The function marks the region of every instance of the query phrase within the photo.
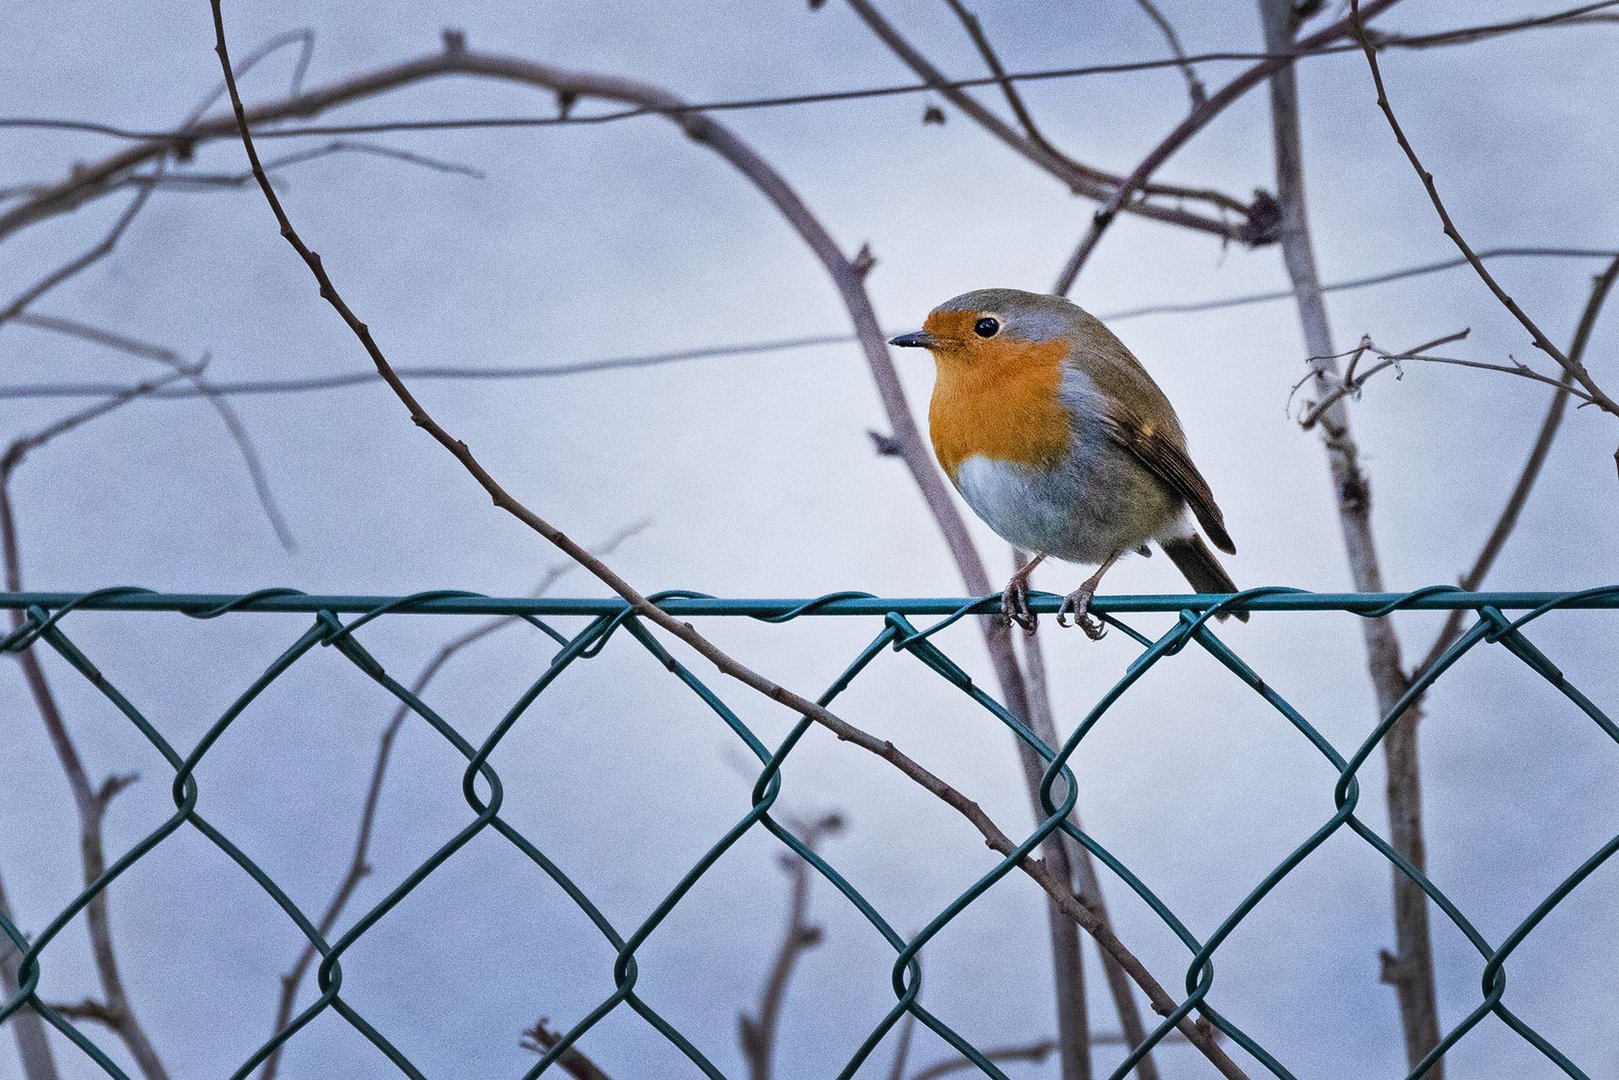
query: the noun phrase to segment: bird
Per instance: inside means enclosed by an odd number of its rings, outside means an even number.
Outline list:
[[[1030,573],[1048,557],[1099,568],[1063,600],[1056,619],[1065,627],[1067,614],[1093,640],[1106,629],[1089,611],[1100,580],[1116,561],[1131,551],[1150,556],[1149,541],[1157,544],[1199,593],[1236,593],[1237,587],[1197,529],[1226,554],[1236,550],[1209,486],[1190,458],[1183,429],[1168,399],[1134,355],[1100,320],[1064,297],[998,287],[964,293],[939,305],[927,316],[922,330],[891,338],[890,346],[927,349],[935,360],[936,376],[929,411],[930,438],[937,460],[963,501],[1000,536],[1034,555],[1012,578],[1002,595],[1001,617],[1033,635],[1037,620],[1028,605]]]

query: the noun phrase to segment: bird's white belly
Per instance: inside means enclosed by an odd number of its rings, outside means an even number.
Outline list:
[[[1130,494],[1117,485],[1096,483],[1092,468],[1072,458],[1057,469],[1039,469],[975,455],[960,464],[954,481],[965,502],[1000,536],[1018,546],[1072,562],[1098,564],[1117,552],[1133,550],[1157,533],[1174,515],[1174,506],[1163,499],[1163,509],[1130,506]]]

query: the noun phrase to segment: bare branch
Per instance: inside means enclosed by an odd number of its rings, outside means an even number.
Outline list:
[[[1376,47],[1367,34],[1358,0],[1351,0],[1350,20],[1368,63],[1377,93],[1377,103],[1413,170],[1417,173],[1442,224],[1444,231],[1498,301],[1529,332],[1534,343],[1570,375],[1573,381],[1587,393],[1591,402],[1612,415],[1619,416],[1619,405],[1598,386],[1581,361],[1569,358],[1538,326],[1496,280],[1457,229],[1437,189],[1433,175],[1423,165],[1395,115],[1388,97],[1377,57]]]
[[[1003,95],[1029,140],[1054,157],[1064,162],[1076,172],[1085,172],[1088,168],[1057,149],[1040,131],[1016,86],[1008,77],[1005,69],[982,27],[980,20],[958,0],[945,1],[963,25],[988,67],[999,82]]]
[[[1307,215],[1296,73],[1292,65],[1281,65],[1269,78],[1283,260],[1294,288],[1305,344],[1315,358],[1309,364],[1318,389],[1330,390],[1339,379]],[[1388,966],[1397,990],[1408,1064],[1413,1068],[1440,1037],[1426,893],[1397,867],[1391,867],[1398,964]],[[1322,410],[1320,421],[1352,583],[1359,592],[1383,591],[1380,558],[1371,524],[1371,488],[1360,466],[1358,446],[1351,433],[1348,411],[1341,399]],[[1390,840],[1395,849],[1420,870],[1426,866],[1421,810],[1421,788],[1417,740],[1418,710],[1413,706],[1384,738]],[[1400,661],[1400,642],[1388,618],[1361,620],[1369,676],[1380,716],[1386,716],[1409,687]],[[1292,0],[1258,0],[1268,50],[1291,48],[1297,29],[1297,11]],[[1443,1080],[1443,1061],[1430,1068],[1430,1080]],[[1342,32],[1343,19],[1333,26]]]
[[[787,988],[798,962],[806,952],[822,943],[825,931],[808,921],[808,900],[813,879],[812,866],[795,852],[781,853],[782,867],[790,882],[787,925],[755,1012],[739,1015],[739,1041],[751,1080],[771,1080],[778,1025]],[[824,838],[842,831],[846,823],[840,814],[833,812],[809,823],[789,823],[807,848],[815,852]]]
[[[993,1048],[983,1052],[985,1058],[996,1063],[1025,1061],[1035,1063],[1043,1062],[1059,1046],[1055,1040],[1043,1040],[1025,1045]],[[957,1057],[940,1061],[913,1074],[910,1080],[932,1080],[975,1067],[973,1063],[964,1058]],[[1093,1037],[1093,1044],[1136,1045],[1138,1041],[1121,1032],[1103,1032]],[[1179,1030],[1166,1035],[1166,1042],[1185,1043],[1185,1037]]]
[[[600,114],[574,115],[567,107],[546,116],[453,118],[340,124],[289,125],[257,132],[260,139],[465,129],[522,128],[604,124],[647,116],[749,110],[932,93],[946,89],[969,89],[999,85],[995,76],[797,94],[686,103],[671,109],[640,105]],[[1288,61],[1355,51],[1359,45],[1327,43],[1313,49],[1298,48],[1284,53],[1224,50],[1163,59],[1118,62],[1008,73],[1005,78],[1012,83],[1080,78],[1182,67],[1184,63]],[[1619,23],[1619,16],[1591,14],[1618,6],[1619,0],[1596,0],[1567,10],[1513,21],[1419,35],[1373,33],[1377,48],[1422,48],[1464,44],[1535,28]],[[230,117],[217,117],[192,129],[151,130],[85,120],[35,117],[0,117],[0,129],[58,130],[95,134],[117,139],[161,143],[184,154],[199,144],[229,132]],[[294,76],[290,100],[304,97],[300,82],[308,59],[307,49]],[[0,236],[13,230],[14,222],[0,216]],[[301,101],[288,115],[308,115],[321,109],[303,109]],[[557,95],[560,104],[570,104],[577,99],[565,93]],[[0,199],[16,196],[14,189],[0,189]],[[298,37],[309,32],[296,31],[282,37]],[[224,125],[224,131],[213,131],[215,121]],[[464,41],[449,53],[465,51]],[[259,108],[251,110],[257,125]]]
[[[53,1002],[49,1007],[68,1020],[81,1020],[99,1024],[115,1031],[120,1023],[119,1017],[106,1003],[89,998],[85,998],[78,1002]]]
[[[25,1005],[9,1018],[22,1070],[22,1080],[60,1080],[58,1072],[43,1020],[32,1007]],[[20,989],[19,972],[22,953],[8,935],[0,934],[0,994],[8,999]],[[0,883],[0,914],[13,924],[17,922],[2,883]]]
[[[1102,320],[1111,324],[1130,319],[1163,314],[1189,314],[1219,310],[1284,299],[1293,299],[1295,294],[1292,288],[1242,294],[1213,300],[1160,303],[1119,310],[1099,315]],[[1324,294],[1357,289],[1423,276],[1469,265],[1465,258],[1453,258],[1326,283],[1319,286]],[[1485,260],[1514,257],[1591,258],[1611,259],[1619,253],[1611,250],[1587,248],[1529,246],[1525,247],[1497,247],[1478,252],[1478,258]]]
[[[938,91],[992,135],[1065,184],[1074,193],[1096,199],[1104,198],[1119,182],[1119,177],[1058,153],[1043,139],[1020,133],[946,77],[930,61],[911,45],[869,0],[848,0],[849,5],[891,52],[924,80],[925,85]],[[1262,236],[1240,223],[1234,224],[1222,217],[1194,213],[1181,208],[1144,202],[1128,207],[1132,212],[1233,239],[1253,243],[1263,242]],[[1248,215],[1248,203],[1216,192],[1180,187],[1156,187],[1148,193],[1209,202],[1218,209]],[[988,80],[1005,88],[1017,81],[1015,76],[1001,73]],[[992,60],[992,70],[1000,65]],[[988,61],[992,50],[984,55]]]
[[[316,925],[322,937],[328,937],[356,889],[371,870],[369,854],[373,828],[396,737],[412,711],[402,702],[381,730],[370,781],[363,800],[357,836],[348,867]],[[411,694],[419,699],[441,668],[456,654],[493,633],[518,621],[516,616],[490,618],[448,642],[423,666],[410,688]],[[299,988],[318,954],[314,944],[306,942],[290,969],[283,977],[271,1036],[279,1035],[290,1023]],[[591,550],[601,557],[612,553],[627,540],[648,528],[650,521],[643,520],[619,530]],[[529,595],[542,596],[578,564],[567,562],[549,567]],[[272,1080],[276,1076],[285,1044],[281,1044],[265,1058],[259,1080]]]
[[[0,480],[9,480],[10,473],[25,459],[28,453],[46,444],[55,438],[115,410],[128,403],[180,379],[189,378],[201,371],[206,361],[158,378],[134,384],[101,402],[63,417],[36,432],[14,439],[0,458]]]
[[[483,171],[463,164],[374,143],[355,140],[335,140],[323,145],[287,154],[265,162],[266,173],[276,174],[292,166],[346,153],[367,154],[400,161],[440,172],[465,176],[479,180],[487,178]],[[246,187],[255,182],[250,170],[232,173],[180,172],[154,173],[127,173],[109,187],[155,187],[167,190],[212,192],[222,188]],[[46,190],[45,184],[11,189],[21,194],[33,194]]]
[[[258,64],[291,44],[299,45],[299,55],[290,77],[288,92],[291,96],[298,96],[301,92],[304,79],[311,61],[315,45],[315,31],[308,27],[301,27],[280,33],[271,37],[235,64],[235,72],[240,77],[254,69]],[[209,92],[201,97],[180,126],[187,129],[197,122],[213,104],[220,100],[226,93],[225,83],[221,79]]]
[[[296,541],[277,502],[251,435],[224,393],[204,377],[199,366],[190,364],[175,350],[145,342],[73,319],[25,312],[17,318],[18,323],[88,341],[164,365],[173,371],[184,373],[193,393],[204,397],[222,421],[241,455],[260,506],[283,548],[288,551],[296,550]],[[158,396],[162,389],[154,389],[146,396]]]
[[[1091,1025],[1087,999],[1083,952],[1077,927],[1052,905],[1047,912],[1053,955],[1059,1059],[1062,1080],[1091,1077]],[[1058,745],[1056,724],[1043,652],[1043,640],[1037,637],[1023,637],[1022,668],[1027,683],[1028,725],[1050,745]],[[1109,921],[1088,851],[1069,837],[1061,837],[1060,850],[1076,895],[1086,900],[1104,921]],[[1123,1025],[1128,1028],[1133,1020],[1136,1031],[1143,1030],[1134,995],[1125,977],[1122,997],[1110,969],[1108,983]],[[1022,758],[1026,784],[1033,790],[1039,790],[1045,770],[1038,762]],[[1142,1080],[1159,1080],[1150,1054],[1144,1056],[1137,1072]],[[1009,553],[1014,574],[1029,562],[1030,555],[1013,545]],[[1070,816],[1076,827],[1081,827],[1077,809]],[[1109,961],[1106,952],[1102,953],[1104,965]]]
[[[33,302],[110,254],[144,207],[152,192],[165,173],[168,164],[167,151],[158,153],[155,171],[149,177],[153,182],[139,188],[123,212],[97,244],[44,277],[18,295],[0,314],[0,327],[23,313]],[[246,59],[240,69],[244,72],[289,42],[300,39],[306,41],[304,57],[295,76],[295,84],[308,60],[308,51],[312,46],[312,36],[305,31],[281,35],[262,46]],[[182,129],[190,127],[217,99],[221,90],[216,90],[203,98],[181,124]]]
[[[860,341],[854,332],[772,339],[692,349],[548,364],[504,367],[398,366],[395,371],[404,379],[467,381],[562,377],[718,358],[732,358]],[[209,380],[209,393],[225,396],[315,392],[374,384],[382,380],[373,367],[340,374],[272,379]],[[1158,304],[1099,314],[1108,323],[1155,315],[1197,313],[1295,297],[1291,288],[1195,302]],[[179,355],[167,350],[68,319],[27,312],[15,319],[18,324],[62,330],[143,356]],[[121,384],[110,382],[59,382],[55,383],[0,385],[0,399],[103,397],[119,392]],[[1323,284],[1322,293],[1361,288],[1467,266],[1466,259],[1456,258]],[[1536,247],[1501,247],[1478,252],[1480,259],[1512,257],[1613,258],[1619,252],[1590,248]],[[150,400],[190,399],[204,394],[193,386],[170,386],[147,395]],[[884,456],[900,456],[898,444],[885,434],[876,445]],[[83,328],[83,335],[68,327]]]
[[[1317,356],[1310,357],[1307,362],[1313,369],[1292,386],[1294,393],[1312,379],[1317,379],[1316,370],[1322,360],[1337,360],[1349,355],[1350,361],[1343,374],[1336,379],[1337,385],[1316,402],[1309,403],[1299,422],[1303,430],[1311,430],[1329,410],[1345,397],[1358,398],[1367,381],[1381,371],[1407,360],[1419,361],[1440,359],[1422,355],[1426,350],[1465,339],[1471,331],[1465,329],[1397,353],[1391,353],[1377,347],[1370,337],[1363,337],[1360,345],[1349,353],[1342,353],[1327,357]],[[1380,357],[1382,361],[1363,373],[1357,371],[1360,360],[1368,353]]]
[[[840,333],[777,339],[766,341],[550,364],[503,367],[467,366],[398,366],[397,373],[408,379],[471,381],[560,377],[664,365],[694,360],[762,354],[861,341],[855,333]],[[253,379],[210,383],[214,392],[228,396],[243,395],[312,392],[374,384],[383,380],[373,368],[337,374],[277,379]],[[60,383],[43,386],[33,385],[0,387],[0,399],[43,397],[102,397],[120,390],[117,383]],[[155,399],[178,399],[196,397],[199,390],[176,387],[152,394]],[[46,318],[29,314],[18,317],[19,325]],[[64,324],[70,320],[51,319]]]
[[[1058,1048],[1055,1040],[1045,1040],[1027,1045],[992,1048],[983,1052],[985,1058],[995,1063],[1028,1062],[1037,1064],[1046,1060]],[[973,1063],[964,1058],[955,1058],[940,1062],[922,1069],[912,1075],[911,1080],[931,1080],[974,1067]]]
[[[1561,381],[1549,404],[1535,441],[1501,512],[1469,570],[1460,577],[1459,586],[1465,590],[1475,590],[1480,587],[1515,527],[1530,494],[1541,473],[1566,411],[1572,388],[1570,372],[1564,368]],[[1571,359],[1581,362],[1598,317],[1619,274],[1619,255],[1596,277],[1576,328],[1568,353]],[[1413,681],[1421,679],[1460,636],[1463,631],[1463,612],[1457,611],[1449,614],[1428,653],[1412,675]]]
[[[217,50],[230,93],[242,144],[282,234],[319,282],[321,296],[338,312],[416,424],[455,457],[501,509],[509,513],[587,569],[625,601],[633,613],[675,637],[729,677],[828,729],[836,736],[882,758],[968,819],[992,849],[1009,856],[1017,847],[978,805],[892,745],[854,726],[827,709],[752,670],[718,648],[689,624],[664,612],[604,563],[507,492],[469,449],[427,413],[392,368],[371,333],[338,293],[321,261],[296,231],[262,168],[252,137],[248,116],[234,84],[223,25],[222,0],[212,0]],[[1025,855],[1017,865],[1130,970],[1156,1008],[1172,1013],[1176,1003],[1105,925],[1075,897],[1068,883],[1055,879],[1042,861]],[[764,163],[707,118],[684,116],[677,121],[690,133],[711,143],[726,139],[731,152],[757,163],[751,177],[762,184]],[[1244,1075],[1209,1034],[1187,1019],[1181,1025],[1200,1050],[1229,1078]],[[624,80],[590,80],[574,75],[569,88],[577,92],[620,97],[655,93]],[[772,196],[779,202],[791,194],[780,190]],[[790,218],[804,235],[804,223]]]
[[[1600,23],[1619,24],[1619,15],[1591,14],[1616,5],[1610,2],[1592,2],[1558,12],[1454,30],[1418,35],[1406,35],[1368,32],[1374,46],[1380,50],[1392,47],[1414,49],[1467,44],[1532,29],[1555,27],[1573,27]]]
[[[10,304],[0,311],[0,327],[23,313],[33,302],[110,254],[149,198],[154,188],[148,186],[139,189],[110,228],[96,244],[43,277],[17,295]]]
[[[87,887],[98,880],[106,868],[102,825],[109,802],[129,780],[113,776],[98,786],[92,783],[35,651],[26,648],[17,654],[18,663],[74,798],[80,826],[79,846],[83,881]],[[116,958],[107,888],[96,892],[84,909],[93,963],[102,988],[103,1022],[121,1038],[145,1080],[168,1080],[167,1071],[131,1007]],[[8,592],[22,592],[21,557],[9,481],[29,452],[78,427],[108,413],[166,383],[191,376],[193,369],[185,369],[127,389],[121,394],[63,418],[33,434],[14,440],[0,459],[0,550]],[[9,611],[10,626],[15,630],[23,624],[24,614],[19,608]]]
[[[1151,0],[1137,0],[1138,5],[1159,28],[1178,63],[1187,82],[1192,108],[1196,109],[1207,101],[1207,91],[1197,74],[1195,67],[1187,58],[1177,33],[1172,24]]]
[[[1349,18],[1331,24],[1284,50],[1269,50],[1271,57],[1259,62],[1226,84],[1172,130],[1114,189],[1095,214],[1090,229],[1058,275],[1053,292],[1066,296],[1096,246],[1119,212],[1133,208],[1154,173],[1183,145],[1232,103],[1280,70],[1289,70],[1297,52],[1319,49],[1351,33],[1354,28]],[[1367,19],[1382,12],[1399,0],[1373,0],[1367,6]]]
[[[1024,637],[1023,642],[1024,669],[1028,678],[1031,708],[1030,725],[1041,737],[1056,746],[1056,728],[1041,639]],[[1125,1038],[1132,1048],[1143,1043],[1147,1035],[1129,976],[1118,962],[1104,950],[1099,952],[1105,978]],[[1075,891],[1107,924],[1111,923],[1101,884],[1090,851],[1070,840],[1063,846],[1073,873]],[[1159,1074],[1154,1056],[1150,1053],[1142,1056],[1134,1071],[1139,1080],[1158,1080]],[[1011,553],[1014,569],[1027,564],[1028,555],[1014,546]],[[1088,1046],[1096,1041],[1087,1018],[1083,1026]],[[1070,816],[1076,827],[1083,828],[1077,808]],[[1082,977],[1076,979],[1078,993],[1083,994],[1084,981]],[[1054,944],[1058,938],[1055,925],[1053,931]],[[1074,1004],[1069,1008],[1082,1009],[1083,1004]],[[1059,986],[1059,1008],[1062,1003],[1062,992]]]
[[[576,1080],[610,1080],[609,1076],[575,1046],[570,1046],[558,1057],[556,1065]],[[520,1045],[526,1050],[541,1055],[552,1049],[560,1040],[560,1036],[549,1029],[547,1018],[541,1017],[532,1028],[524,1032]]]

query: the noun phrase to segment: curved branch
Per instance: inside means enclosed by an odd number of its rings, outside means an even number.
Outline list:
[[[1183,120],[1119,183],[1095,214],[1090,229],[1060,272],[1053,291],[1061,296],[1067,293],[1096,246],[1119,212],[1135,208],[1135,200],[1145,189],[1151,177],[1173,154],[1231,104],[1279,70],[1293,65],[1298,53],[1319,48],[1351,33],[1355,23],[1345,17],[1298,41],[1287,51],[1274,50],[1277,56],[1257,63],[1229,82]],[[1371,18],[1384,11],[1399,0],[1373,0],[1367,6],[1364,18]]]
[[[822,943],[825,931],[808,919],[808,905],[813,878],[812,865],[794,851],[781,854],[782,867],[788,879],[788,916],[786,929],[762,991],[756,1011],[739,1015],[739,1043],[748,1067],[751,1080],[772,1080],[778,1027],[786,992],[797,964],[804,954]],[[807,848],[815,852],[823,838],[844,829],[844,818],[834,810],[812,821],[788,822]]]
[[[1116,175],[1075,160],[1058,151],[1032,131],[1026,136],[997,116],[940,71],[899,33],[869,0],[848,0],[849,5],[898,59],[993,136],[1066,185],[1075,194],[1102,201],[1121,181]],[[1141,202],[1128,207],[1134,213],[1244,242],[1260,244],[1269,240],[1263,230],[1255,230],[1251,222],[1236,223],[1174,207]],[[1215,191],[1169,186],[1154,186],[1146,193],[1207,202],[1217,209],[1251,215],[1249,204]],[[1012,85],[1013,77],[998,72],[994,79],[1004,87]]]
[[[1193,109],[1201,106],[1207,99],[1207,89],[1199,77],[1193,64],[1186,55],[1178,34],[1173,25],[1151,0],[1137,0],[1138,4],[1159,29],[1164,37],[1184,76]]]
[[[1377,103],[1413,170],[1417,173],[1442,224],[1444,233],[1455,245],[1496,299],[1529,333],[1536,346],[1554,360],[1590,397],[1593,404],[1615,416],[1619,416],[1619,403],[1608,396],[1590,375],[1583,362],[1564,353],[1541,329],[1496,280],[1456,227],[1437,189],[1432,173],[1426,170],[1395,115],[1387,95],[1374,44],[1367,34],[1358,0],[1351,0],[1350,20],[1367,61],[1377,93]]]
[[[239,451],[259,504],[282,547],[289,552],[296,550],[296,540],[277,501],[251,435],[224,391],[203,376],[199,367],[190,364],[175,350],[139,340],[73,319],[25,312],[17,316],[17,323],[88,341],[137,357],[154,361],[176,372],[187,372],[190,393],[205,398],[218,415]],[[154,390],[149,397],[165,396],[163,390]]]
[[[1311,353],[1310,374],[1318,387],[1330,387],[1340,380],[1308,221],[1296,71],[1283,65],[1270,81],[1273,144],[1282,227],[1282,255],[1294,289],[1304,339]],[[1384,978],[1396,988],[1408,1064],[1413,1067],[1440,1038],[1427,897],[1413,880],[1395,868],[1392,873],[1393,913],[1397,951],[1383,964]],[[1381,561],[1371,520],[1371,486],[1361,466],[1347,408],[1341,400],[1326,409],[1320,423],[1349,570],[1356,590],[1382,591]],[[1412,706],[1388,734],[1382,745],[1387,773],[1385,794],[1390,842],[1418,870],[1426,866],[1417,729],[1420,713]],[[1367,668],[1379,716],[1386,716],[1409,687],[1401,662],[1401,644],[1391,620],[1380,618],[1361,621]],[[1267,48],[1280,50],[1294,44],[1298,17],[1293,0],[1258,0]],[[1442,1060],[1431,1068],[1431,1080],[1444,1080]]]
[[[396,374],[368,328],[337,291],[320,258],[299,236],[262,168],[251,134],[250,120],[234,83],[224,31],[222,0],[211,0],[219,61],[231,96],[239,136],[265,199],[286,239],[318,282],[321,295],[346,323],[414,422],[455,458],[497,505],[580,564],[627,602],[633,613],[677,639],[729,677],[826,728],[839,738],[880,757],[970,821],[991,848],[1009,858],[1017,847],[980,806],[887,741],[861,730],[817,703],[782,686],[731,657],[686,622],[663,611],[605,563],[505,490],[465,443],[451,435],[422,406]],[[1044,861],[1025,854],[1017,865],[1125,967],[1160,1012],[1173,1012],[1176,1004],[1148,970],[1074,894],[1070,882],[1057,879]],[[615,77],[588,76],[501,57],[500,64],[535,79],[559,83],[581,95],[677,101],[667,92]],[[767,166],[725,129],[704,116],[678,115],[673,118],[690,135],[751,166],[750,177],[773,198],[798,201]],[[1245,1076],[1209,1033],[1187,1018],[1180,1029],[1229,1078]],[[793,223],[814,247],[816,230],[808,217]],[[869,317],[862,290],[848,290],[846,300],[854,293]],[[850,265],[848,284],[857,284],[857,271]]]
[[[1476,590],[1482,583],[1514,529],[1530,494],[1541,473],[1566,411],[1571,392],[1571,374],[1564,368],[1562,383],[1552,397],[1535,441],[1501,513],[1469,570],[1459,579],[1459,586],[1465,590]],[[1619,274],[1619,255],[1596,277],[1576,328],[1569,350],[1570,359],[1581,362],[1598,317]],[[1463,613],[1451,612],[1429,651],[1412,676],[1413,681],[1422,679],[1444,653],[1462,634]]]

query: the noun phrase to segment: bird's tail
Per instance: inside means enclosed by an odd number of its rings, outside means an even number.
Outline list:
[[[1160,546],[1198,593],[1233,593],[1239,591],[1232,579],[1200,536],[1194,534],[1190,536],[1161,539]],[[1248,613],[1244,611],[1229,612],[1244,622],[1248,621]],[[1228,613],[1222,613],[1219,617],[1223,619]]]

